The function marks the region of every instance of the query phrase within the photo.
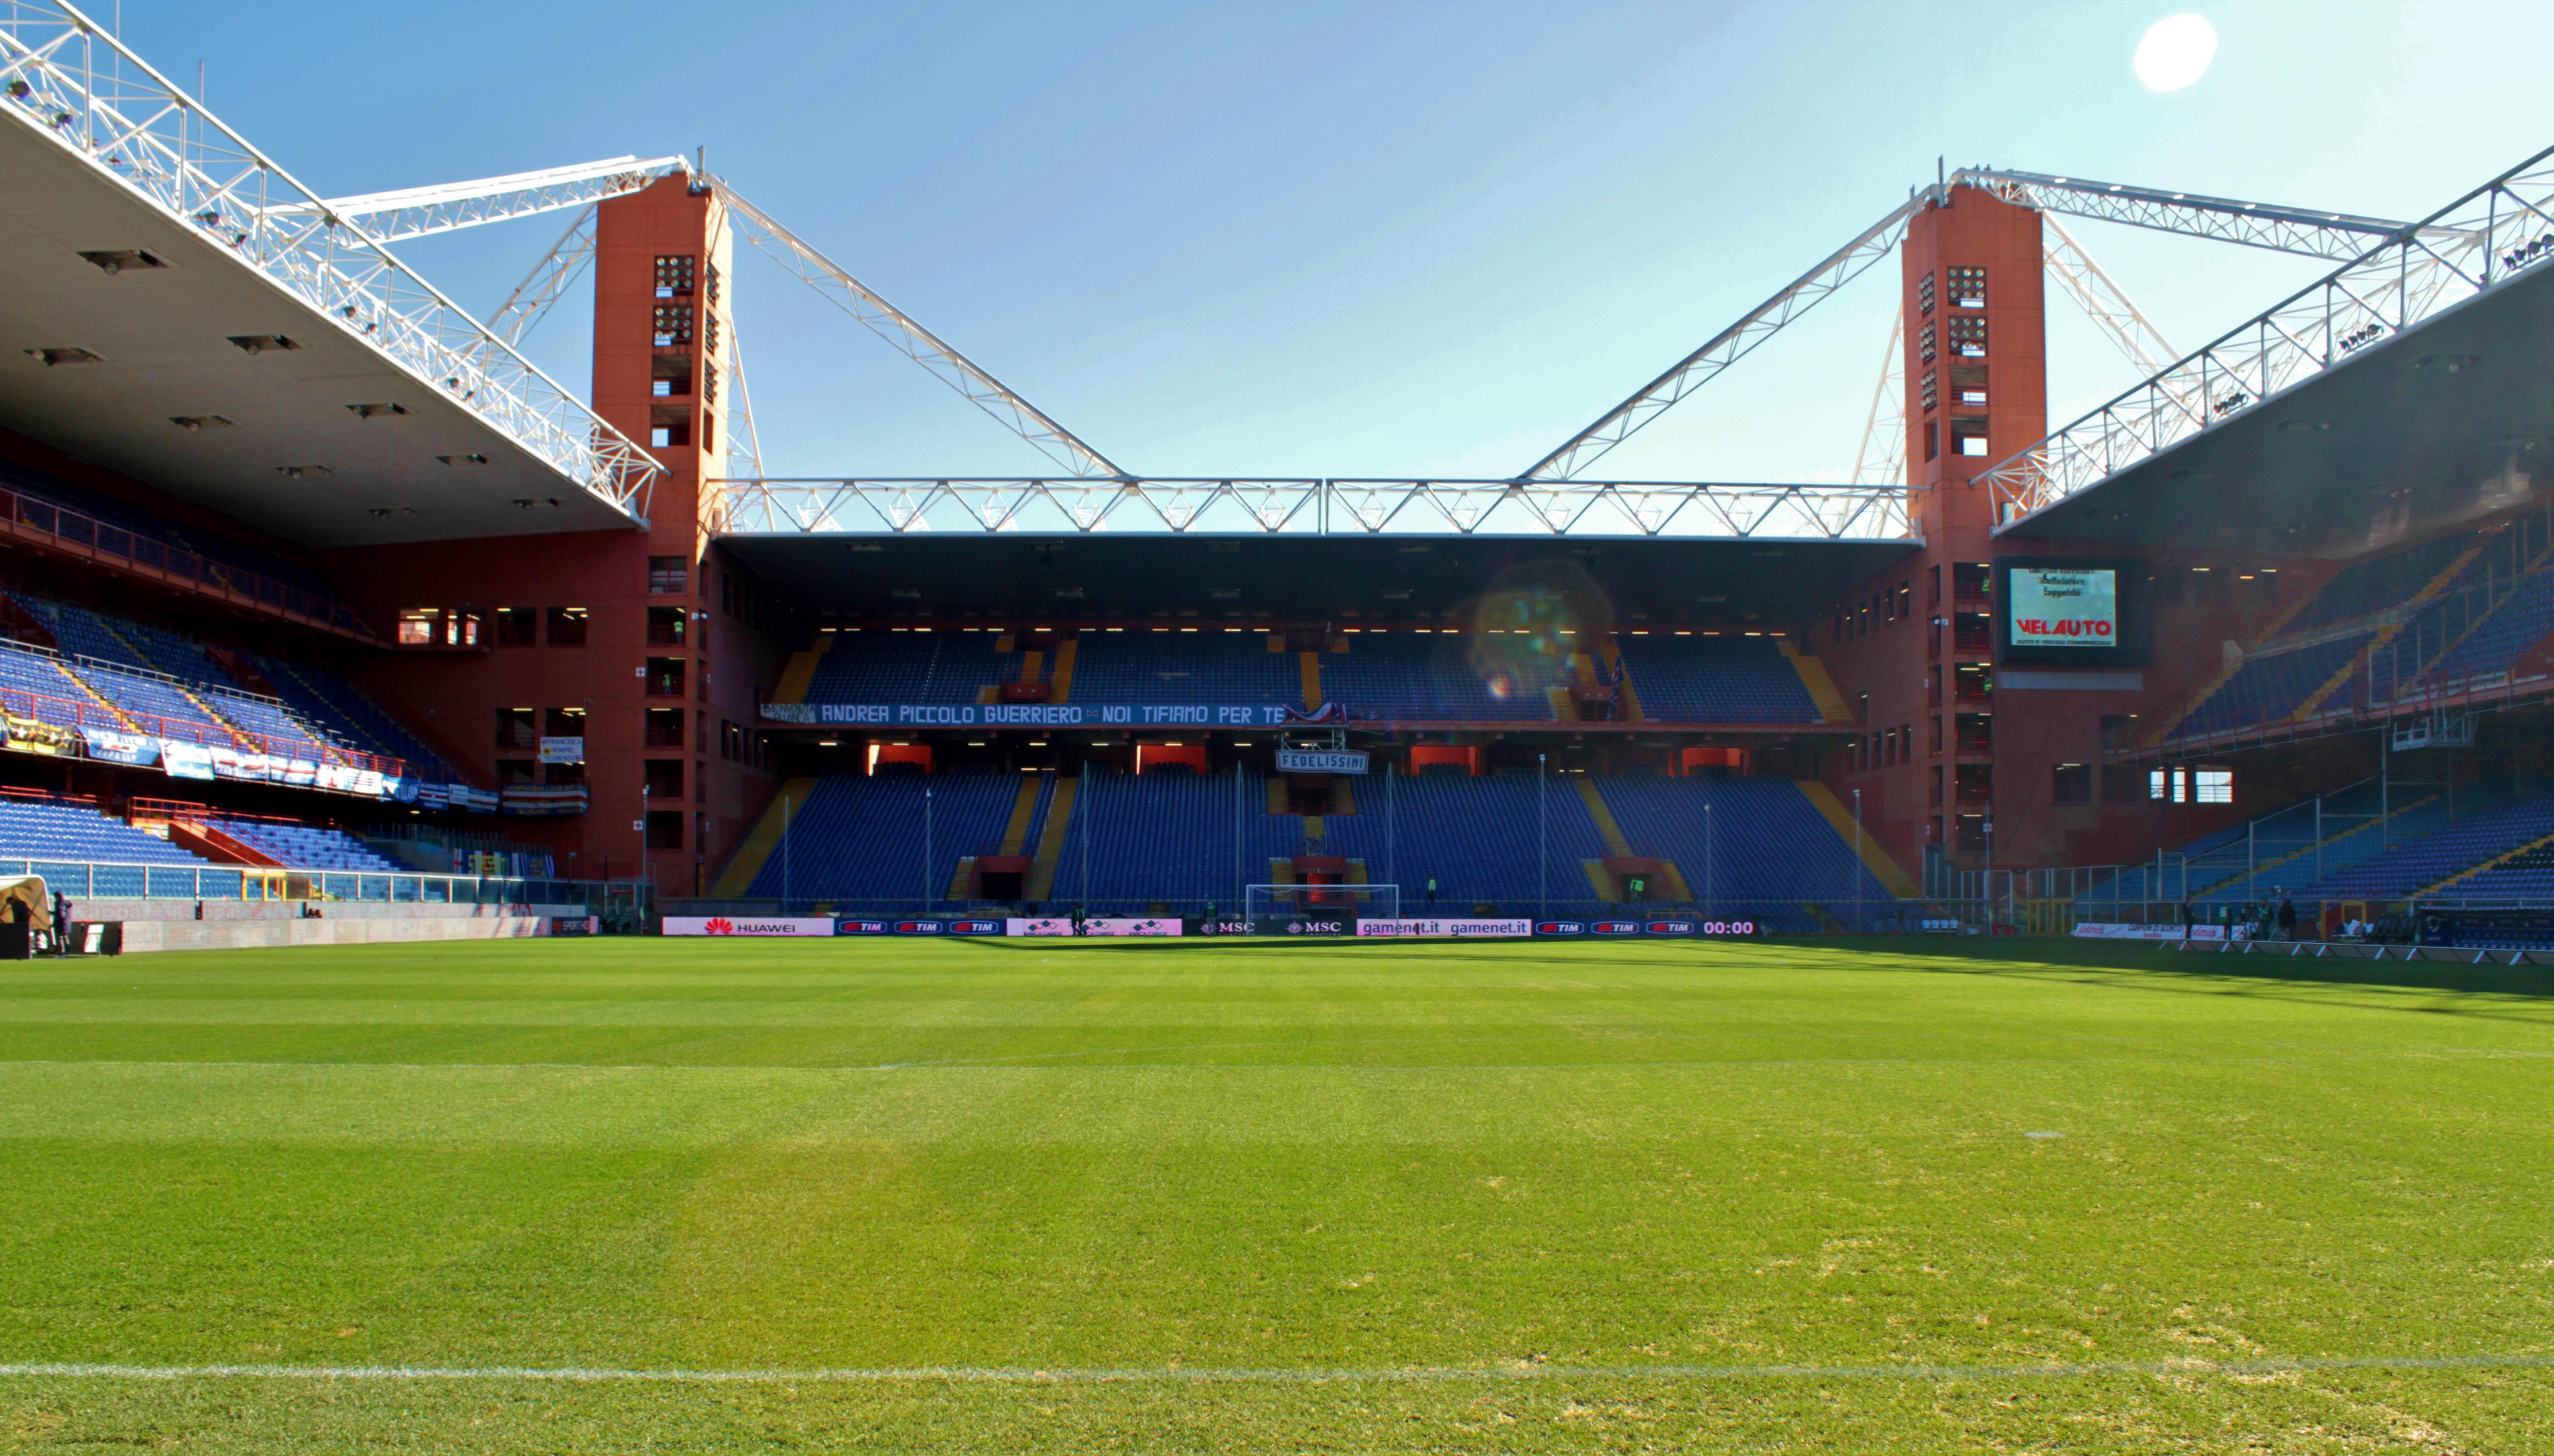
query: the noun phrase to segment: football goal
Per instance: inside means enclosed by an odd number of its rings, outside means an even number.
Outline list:
[[[1254,884],[1247,886],[1246,913],[1252,921],[1400,919],[1399,886],[1392,884]]]

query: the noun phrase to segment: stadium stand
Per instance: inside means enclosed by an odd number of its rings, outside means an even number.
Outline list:
[[[459,776],[443,759],[352,684],[327,669],[261,657],[252,660],[260,674],[276,689],[283,704],[307,724],[315,726],[324,739],[346,744],[358,750],[402,759],[424,778],[456,781]]]
[[[166,567],[173,552],[248,574],[306,595],[340,612],[333,588],[314,573],[276,553],[255,550],[221,537],[180,532],[159,517],[20,462],[0,460],[0,486],[14,499],[13,505],[20,517],[63,534],[93,538],[99,526],[131,536],[129,555]]]
[[[2440,893],[2461,900],[2554,902],[2554,844],[2537,842],[2477,872],[2443,886]]]
[[[1655,722],[1749,723],[1815,723],[1822,715],[1798,672],[1772,638],[1733,635],[1618,634],[1616,640],[1627,676],[1637,694],[1644,719]]]
[[[335,871],[392,872],[400,868],[344,832],[266,820],[209,819],[202,821],[288,868]]]
[[[1324,697],[1363,717],[1415,721],[1551,721],[1555,717],[1549,691],[1568,685],[1567,662],[1558,655],[1505,650],[1499,634],[1428,635],[1366,632],[1337,638],[1332,650],[1320,654],[1319,672]]]
[[[1298,655],[1269,649],[1266,632],[1086,632],[1079,637],[1070,700],[1087,703],[1136,703],[1168,700],[1239,704],[1299,704],[1302,694]]]
[[[1288,881],[1296,855],[1344,860],[1347,882],[1397,883],[1404,914],[1428,913],[1427,882],[1436,880],[1436,913],[1465,913],[1483,903],[1506,915],[1532,913],[1544,903],[1575,915],[1603,905],[1583,868],[1622,850],[1675,865],[1689,903],[1699,908],[1707,885],[1717,907],[1787,930],[1813,931],[1848,919],[1851,905],[1890,906],[1894,899],[1799,786],[1786,779],[1590,778],[1629,844],[1612,846],[1572,775],[1376,775],[1354,785],[1351,811],[1311,816],[1271,812],[1271,782],[1255,770],[1199,775],[1176,767],[1131,774],[1092,768],[1075,781],[1069,819],[1056,823],[1057,857],[1043,902],[1132,910],[1159,903],[1192,912],[1209,903],[1231,908],[1244,885]],[[822,775],[746,891],[752,896],[886,906],[950,903],[960,859],[994,845],[1021,795],[1018,775],[965,772]],[[922,795],[932,791],[932,844],[925,864]],[[1026,840],[1037,841],[1049,799]]]
[[[14,589],[0,595],[51,640],[52,645],[0,641],[0,684],[28,696],[10,702],[10,711],[65,727],[107,727],[321,761],[337,750],[404,761],[409,773],[439,783],[457,779],[450,766],[352,685],[324,669],[268,658],[246,658],[241,673],[258,679],[253,686],[225,668],[203,642],[163,627]]]
[[[2506,791],[2478,788],[2459,790],[2461,812],[2469,799],[2485,807],[2462,813],[2452,822],[2304,887],[2296,898],[2327,901],[2391,901],[2421,894],[2487,862],[2554,834],[2554,795],[2537,794],[2510,801]]]
[[[0,688],[16,690],[5,695],[8,711],[60,727],[76,727],[85,722],[95,726],[110,712],[47,649],[23,643],[0,641]],[[95,707],[96,713],[83,712],[83,704]]]
[[[2374,630],[2353,632],[2289,649],[2271,643],[2260,649],[2181,721],[2176,731],[2185,734],[2203,734],[2284,721],[2292,715],[2372,642]]]
[[[2507,669],[2518,655],[2543,640],[2554,628],[2554,571],[2538,570],[2519,578],[2512,592],[2434,661],[2423,668],[2430,677]]]
[[[829,648],[819,660],[807,690],[807,701],[849,703],[973,703],[985,687],[1015,679],[1021,658],[995,650],[1000,637],[990,631],[870,630],[836,632]]]
[[[1894,899],[1794,782],[1778,778],[1605,777],[1595,781],[1634,852],[1678,863],[1690,896],[1723,905],[1749,907],[1748,914],[1789,929],[1817,929],[1807,907],[1814,904],[1830,917],[1848,918],[1850,905],[1888,906]]]
[[[891,773],[870,776],[853,773],[824,774],[754,881],[751,893],[764,897],[786,893],[795,900],[884,901],[923,904],[945,901],[956,860],[1000,840],[1019,786],[1019,775],[985,772]],[[931,857],[925,861],[926,794]]]
[[[2474,535],[2461,533],[2348,565],[2332,578],[2287,625],[2289,634],[2308,632],[2400,606],[2478,544]]]
[[[0,796],[0,857],[45,861],[99,862],[197,866],[206,861],[175,847],[165,840],[102,815],[89,806],[69,801],[13,796]]]
[[[1052,897],[1058,901],[1141,904],[1156,902],[1232,903],[1238,884],[1269,881],[1269,858],[1310,852],[1361,854],[1361,848],[1305,850],[1300,817],[1267,815],[1264,781],[1253,775],[1208,775],[1159,770],[1141,774],[1087,772],[1082,777],[1053,883]]]

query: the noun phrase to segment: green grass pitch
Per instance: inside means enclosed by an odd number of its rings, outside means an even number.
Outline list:
[[[2391,985],[2298,963],[2025,943],[1274,945],[566,941],[198,954],[0,966],[0,1450],[699,1452],[704,1450],[2502,1452],[2554,1451],[2554,994],[2523,970]]]

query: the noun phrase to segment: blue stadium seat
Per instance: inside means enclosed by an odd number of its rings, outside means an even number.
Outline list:
[[[199,866],[207,862],[173,845],[165,840],[76,804],[0,796],[0,858],[36,860]]]
[[[1019,774],[954,772],[942,774],[828,774],[819,778],[812,794],[793,813],[787,835],[762,865],[749,893],[759,896],[788,895],[791,899],[918,905],[943,901],[960,859],[1000,841],[1021,783]],[[930,857],[925,859],[925,793],[929,793]]]
[[[1000,635],[991,631],[868,629],[835,633],[830,647],[820,659],[805,695],[809,703],[974,703],[985,686],[1016,680],[1022,658],[995,650]]]
[[[1657,722],[1740,723],[1814,723],[1823,718],[1798,671],[1772,638],[1737,634],[1625,633],[1615,636],[1621,658],[1646,720]]]
[[[1216,704],[1299,704],[1302,696],[1300,663],[1297,653],[1268,651],[1266,631],[1136,629],[1121,631],[1086,631],[1079,635],[1070,701],[1092,704],[1165,702]]]
[[[1408,721],[1550,721],[1555,717],[1548,690],[1569,683],[1566,658],[1558,651],[1537,650],[1525,633],[1421,634],[1368,631],[1340,637],[1347,649],[1320,654],[1323,697],[1361,716]]]
[[[361,840],[340,831],[271,822],[218,819],[207,822],[215,828],[286,866],[298,869],[389,873],[401,868],[368,848]]]

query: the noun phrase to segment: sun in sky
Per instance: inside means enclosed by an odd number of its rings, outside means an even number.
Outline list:
[[[2133,67],[2138,78],[2148,90],[2160,93],[2183,89],[2197,82],[2207,72],[2218,48],[2218,35],[2208,20],[2196,13],[2183,13],[2157,20],[2145,34],[2134,53]]]

